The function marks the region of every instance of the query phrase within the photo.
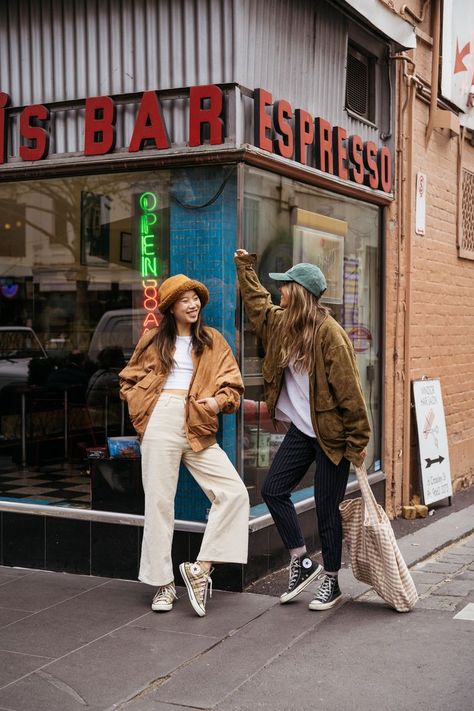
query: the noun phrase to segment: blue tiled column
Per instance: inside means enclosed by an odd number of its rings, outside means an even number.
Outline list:
[[[172,175],[170,203],[170,274],[183,273],[202,282],[208,287],[210,294],[209,304],[205,308],[203,314],[206,323],[218,329],[225,337],[235,352],[236,339],[235,326],[236,292],[236,281],[233,257],[237,242],[237,174],[235,166],[210,166],[199,168],[191,168],[174,171]],[[182,472],[176,499],[176,518],[204,520],[210,504],[190,475]],[[234,464],[236,460],[236,415],[222,416],[218,440]],[[225,185],[220,195],[209,206],[192,209],[183,206],[200,206],[213,200],[225,181]]]

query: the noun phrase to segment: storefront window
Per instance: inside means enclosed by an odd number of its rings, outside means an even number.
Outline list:
[[[169,234],[168,214],[169,177],[166,173],[106,175],[4,184],[0,185],[0,252],[2,259],[0,291],[0,496],[5,500],[87,508],[115,508],[112,493],[122,494],[127,484],[136,479],[132,460],[113,466],[107,461],[95,463],[95,482],[91,477],[91,451],[101,457],[108,437],[132,434],[127,414],[118,392],[118,373],[131,354],[147,319],[153,322],[157,281],[168,274]],[[99,481],[109,493],[104,499]]]
[[[118,374],[130,356],[143,329],[156,323],[156,286],[171,273],[186,273],[205,282],[212,296],[204,314],[207,324],[217,327],[235,347],[236,282],[233,255],[237,238],[237,183],[235,166],[209,167],[74,177],[0,184],[0,500],[135,513],[144,513],[139,459],[111,460],[107,438],[134,436],[126,407],[118,395]],[[278,303],[278,292],[267,273],[285,270],[298,261],[319,263],[329,282],[326,302],[354,342],[373,431],[367,461],[371,472],[380,469],[380,291],[379,210],[369,204],[345,198],[251,168],[245,168],[244,247],[258,254],[258,275]],[[261,504],[260,487],[286,430],[274,430],[263,399],[262,348],[244,318],[240,341],[245,385],[239,444],[235,416],[223,417],[218,440],[236,465],[239,445],[241,469],[253,506]],[[182,473],[176,503],[176,518],[205,520],[210,504],[194,482]],[[307,498],[312,481],[311,470],[302,482],[294,497]]]
[[[230,343],[235,346],[236,289],[233,256],[236,240],[236,166],[209,167],[87,176],[0,184],[0,500],[143,514],[140,458],[112,458],[111,438],[135,436],[125,404],[120,400],[118,374],[128,360],[143,330],[157,324],[157,286],[171,273],[187,273],[207,284],[212,298],[204,313],[206,322],[222,331]],[[193,480],[182,472],[176,503],[176,518],[205,520],[210,503]],[[224,417],[219,440],[233,460],[236,453],[236,417]],[[133,447],[124,446],[126,455],[133,455]]]
[[[368,408],[372,434],[366,461],[370,472],[380,470],[380,395],[381,352],[380,307],[381,303],[379,229],[380,212],[377,207],[320,190],[248,167],[245,174],[244,245],[249,252],[256,252],[258,256],[257,269],[260,280],[272,294],[275,303],[280,302],[276,283],[269,280],[268,273],[285,271],[297,262],[310,262],[320,266],[327,278],[328,288],[323,301],[348,334],[355,348],[363,390]],[[253,506],[261,503],[260,489],[270,464],[284,436],[284,425],[276,432],[270,420],[263,398],[262,358],[263,352],[259,341],[251,330],[244,313],[243,340],[243,371],[246,388],[243,415],[243,430],[242,447],[245,477]],[[314,469],[310,469],[294,494],[295,501],[311,495]]]

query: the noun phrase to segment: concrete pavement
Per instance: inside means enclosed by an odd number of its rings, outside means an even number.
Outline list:
[[[113,711],[177,711],[212,708],[221,711],[279,710],[333,708],[339,711],[404,711],[416,706],[422,711],[471,711],[473,694],[474,620],[465,618],[474,602],[474,524],[474,506],[469,506],[399,540],[399,545],[413,573],[421,598],[414,612],[407,615],[393,612],[366,587],[354,580],[347,569],[340,574],[345,603],[326,613],[309,612],[307,605],[313,594],[307,591],[292,604],[280,606],[275,596],[215,591],[205,618],[195,616],[183,591],[172,613],[159,615],[148,610],[153,589],[139,583],[40,571],[0,568],[0,711]]]

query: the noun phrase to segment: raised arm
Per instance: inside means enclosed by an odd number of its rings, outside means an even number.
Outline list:
[[[249,254],[244,250],[239,249],[235,254],[235,260],[239,285],[243,301],[251,324],[257,335],[262,341],[265,349],[269,336],[282,315],[284,310],[280,307],[273,304],[270,293],[263,287],[259,280],[254,268],[257,258],[255,254]]]

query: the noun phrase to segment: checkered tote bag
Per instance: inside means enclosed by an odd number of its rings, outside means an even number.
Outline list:
[[[362,497],[352,500],[345,500],[340,504],[340,508],[344,537],[349,549],[351,564],[354,576],[359,580],[370,585],[391,606],[400,612],[406,612],[412,609],[418,600],[418,595],[412,578],[398,547],[388,516],[376,501],[369,484],[365,467],[356,469]]]

